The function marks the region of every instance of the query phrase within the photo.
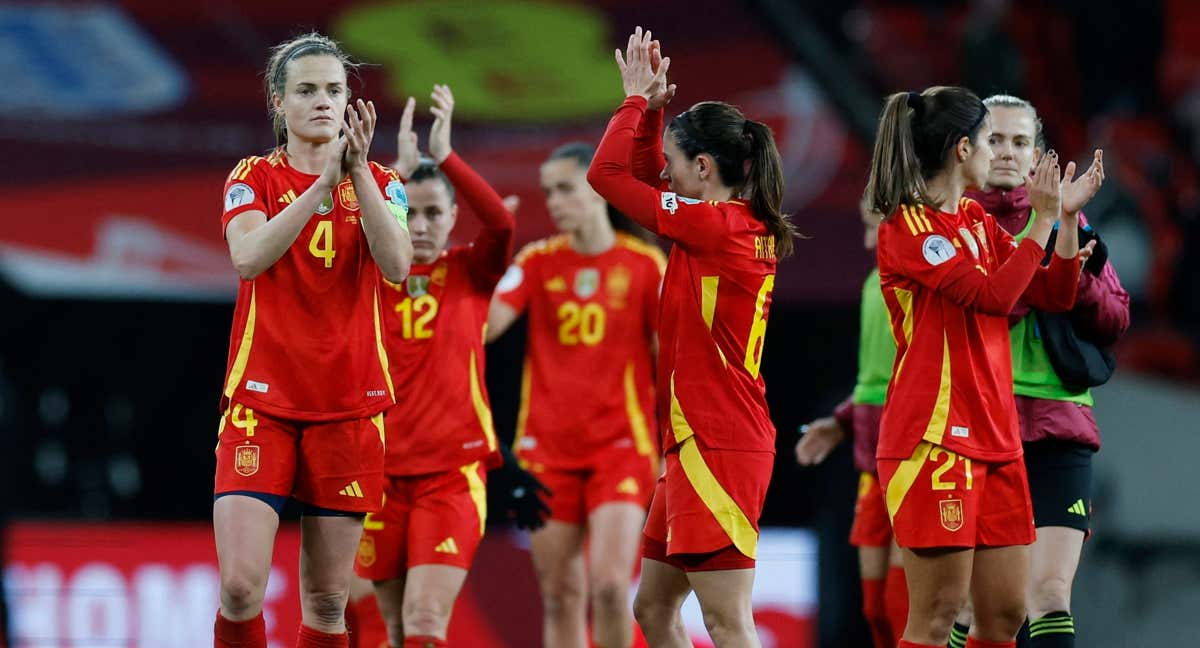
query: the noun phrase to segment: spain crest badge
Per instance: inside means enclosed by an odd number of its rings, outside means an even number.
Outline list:
[[[252,444],[237,446],[235,453],[235,471],[240,475],[247,477],[254,475],[258,472],[260,464],[260,446]]]

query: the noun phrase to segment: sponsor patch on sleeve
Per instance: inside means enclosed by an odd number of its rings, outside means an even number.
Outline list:
[[[674,214],[678,208],[678,199],[676,194],[672,192],[665,192],[661,194],[661,208],[669,213]]]
[[[952,243],[946,238],[940,235],[934,235],[927,236],[922,245],[922,252],[924,257],[927,262],[934,266],[939,265],[948,261],[955,256],[956,252]]]
[[[517,265],[513,264],[508,269],[501,279],[497,284],[496,288],[497,292],[508,292],[520,286],[523,280],[523,270]]]
[[[229,211],[241,206],[252,203],[255,199],[255,192],[249,185],[242,183],[235,183],[228,188],[225,195],[224,200],[225,211]]]

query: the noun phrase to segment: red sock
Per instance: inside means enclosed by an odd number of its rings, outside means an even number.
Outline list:
[[[406,637],[403,648],[445,648],[449,645],[446,640],[437,638],[432,636],[414,636],[410,637]]]
[[[906,577],[902,567],[893,566],[889,568],[885,586],[885,601],[886,613],[892,632],[892,636],[897,639],[902,636],[907,623],[908,607],[909,603]]]
[[[373,593],[355,601],[348,602],[346,610],[346,620],[348,632],[350,636],[350,648],[387,648],[388,644],[386,625],[377,604],[377,599]]]
[[[968,635],[966,643],[966,648],[1015,648],[1016,644],[1015,640],[1004,642],[991,642],[977,639]]]
[[[241,622],[228,620],[218,612],[214,626],[214,648],[267,648],[265,623],[261,612],[253,618]]]
[[[310,628],[301,624],[296,645],[297,648],[349,648],[349,639],[347,633],[333,634],[324,633]]]
[[[864,617],[867,622],[875,648],[892,648],[896,645],[889,623],[885,607],[885,592],[883,579],[862,579],[862,608]]]
[[[922,644],[901,639],[899,640],[897,648],[945,648],[945,645],[929,644]]]

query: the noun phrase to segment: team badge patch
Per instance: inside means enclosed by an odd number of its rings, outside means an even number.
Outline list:
[[[943,236],[934,234],[927,237],[922,244],[922,252],[926,261],[932,265],[937,266],[953,258],[956,254],[953,244]]]
[[[353,211],[359,210],[359,205],[353,184],[346,183],[339,186],[339,200],[343,207],[348,210]]]
[[[431,282],[435,285],[444,285],[448,274],[448,266],[444,261],[435,266],[431,274]]]
[[[598,270],[594,268],[585,268],[578,271],[575,276],[574,291],[579,298],[584,299],[588,299],[596,293],[599,287],[600,281],[600,274]]]
[[[361,537],[356,556],[358,564],[363,567],[369,567],[376,563],[377,557],[376,549],[373,537],[365,535]]]
[[[965,228],[959,228],[959,234],[973,255],[976,259],[980,259],[980,250],[975,238],[970,231]]]
[[[224,201],[225,211],[229,211],[235,208],[252,203],[255,198],[255,193],[249,185],[242,183],[237,183],[230,186],[225,195]]]
[[[411,275],[406,280],[407,286],[406,286],[408,294],[413,297],[419,297],[428,294],[428,289],[430,282],[430,277],[423,275]]]
[[[254,475],[258,472],[260,464],[260,446],[252,444],[237,446],[235,453],[235,471],[240,475],[247,477]]]
[[[979,242],[982,249],[981,252],[985,254],[987,253],[988,244],[988,240],[984,223],[977,221],[972,225],[972,230]]]
[[[948,531],[955,532],[962,528],[964,520],[962,499],[948,499],[939,502],[940,524]]]
[[[630,271],[622,265],[616,265],[608,274],[605,281],[605,288],[611,307],[620,309],[625,307],[625,303],[631,287],[632,279],[632,275]]]
[[[333,209],[333,198],[332,193],[326,195],[316,209],[316,213],[319,215],[328,215]]]

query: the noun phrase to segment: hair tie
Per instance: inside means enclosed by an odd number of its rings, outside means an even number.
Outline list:
[[[289,62],[298,58],[304,56],[317,52],[322,53],[334,54],[334,52],[327,44],[319,42],[310,42],[299,46],[282,59],[278,67],[275,72],[273,80],[273,88],[278,86],[280,82],[282,82],[286,66]]]
[[[924,112],[924,104],[922,94],[915,92],[908,92],[906,103],[908,107],[914,111],[914,116],[920,118]]]

